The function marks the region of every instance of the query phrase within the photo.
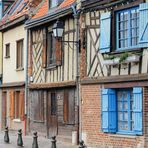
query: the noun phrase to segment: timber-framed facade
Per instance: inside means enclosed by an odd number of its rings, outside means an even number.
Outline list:
[[[81,57],[81,95],[82,99],[81,108],[82,123],[81,127],[82,135],[82,139],[86,141],[86,145],[94,147],[147,147],[147,108],[148,76],[148,66],[146,61],[148,61],[148,54],[147,50],[148,36],[144,33],[148,32],[147,22],[143,21],[143,25],[141,21],[148,19],[146,9],[148,5],[147,1],[140,0],[140,1],[135,0],[133,1],[128,0],[114,1],[108,1],[84,0],[82,3],[83,13],[81,16],[81,33],[82,37],[81,39],[84,46],[81,49],[82,56]]]
[[[56,138],[72,142],[72,133],[74,132],[78,133],[78,106],[76,86],[76,47],[74,43],[64,43],[53,36],[52,28],[57,19],[64,23],[64,34],[62,40],[71,41],[76,41],[76,28],[71,6],[76,1],[71,1],[70,4],[65,1],[61,1],[58,5],[54,6],[51,8],[53,4],[48,8],[49,1],[45,1],[33,19],[26,23],[26,27],[28,28],[29,32],[29,40],[30,46],[29,50],[28,77],[29,81],[28,88],[29,89],[28,94],[29,96],[28,109],[29,131],[32,132],[36,129],[40,135],[43,135],[50,139],[53,135],[58,137]],[[46,13],[40,16],[40,11],[47,9]]]

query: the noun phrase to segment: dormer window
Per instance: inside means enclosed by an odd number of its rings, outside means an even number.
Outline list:
[[[62,3],[64,1],[62,0],[49,0],[49,9],[52,8],[56,7]]]

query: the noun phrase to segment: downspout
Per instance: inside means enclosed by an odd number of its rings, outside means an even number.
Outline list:
[[[80,91],[80,70],[79,66],[80,64],[80,53],[79,55],[80,50],[79,52],[80,47],[80,43],[79,28],[80,30],[79,26],[79,22],[80,10],[78,10],[76,9],[76,5],[72,5],[71,7],[73,11],[73,15],[75,20],[76,34],[76,85],[77,95],[77,99],[78,115],[78,136],[79,142],[82,138],[81,125],[81,106]]]
[[[28,38],[29,32],[27,28],[26,33],[26,72],[25,77],[26,75],[25,82],[25,118],[24,127],[25,131],[24,132],[26,136],[27,126],[27,111],[28,97],[28,45],[29,41]]]

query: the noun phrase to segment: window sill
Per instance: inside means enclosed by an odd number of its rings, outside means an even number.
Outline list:
[[[16,69],[16,71],[23,71],[25,69],[23,68],[20,68]]]
[[[14,122],[19,123],[22,121],[19,119],[13,119]]]
[[[56,62],[55,64],[50,64],[46,69],[46,70],[55,69],[57,66]]]
[[[6,56],[3,58],[8,59],[10,58],[10,56]]]
[[[135,49],[130,49],[122,50],[118,50],[108,53],[109,55],[118,54],[124,53],[127,52],[139,52],[143,51],[143,48],[133,48]]]
[[[135,135],[128,135],[122,134],[116,133],[118,134],[113,134],[109,136],[111,137],[124,138],[132,139],[136,139],[137,136]],[[138,136],[139,136],[139,135],[138,134]]]

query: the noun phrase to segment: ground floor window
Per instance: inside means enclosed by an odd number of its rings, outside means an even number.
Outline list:
[[[102,89],[102,96],[101,94],[102,102],[102,130],[105,132],[117,133],[132,134],[142,134],[142,88],[140,87],[133,87],[135,88],[125,89]]]
[[[25,107],[24,98],[24,90],[15,90],[17,91],[11,90],[10,93],[10,97],[9,95],[10,101],[10,118],[13,119],[19,119],[23,120],[24,118],[24,105]]]

